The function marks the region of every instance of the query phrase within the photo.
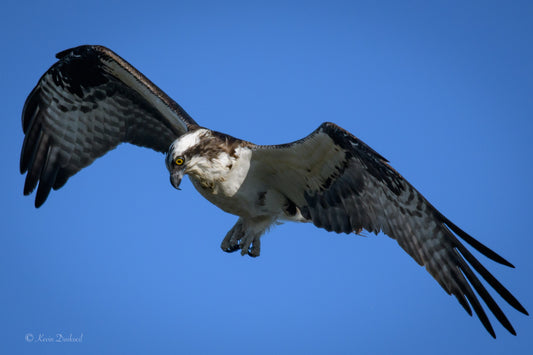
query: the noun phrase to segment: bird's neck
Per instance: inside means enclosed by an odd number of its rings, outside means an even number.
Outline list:
[[[189,163],[186,172],[193,181],[197,184],[194,185],[199,185],[208,190],[214,190],[220,183],[224,181],[232,164],[235,159],[230,157],[222,151],[218,156],[211,158],[200,156],[193,157]]]
[[[196,157],[191,159],[190,166],[186,170],[196,187],[200,187],[212,194],[222,194],[229,197],[234,195],[239,189],[247,175],[250,164],[251,151],[247,148],[237,148],[235,154],[231,155],[223,151],[214,158]]]

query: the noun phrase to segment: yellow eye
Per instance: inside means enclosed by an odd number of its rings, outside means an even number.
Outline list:
[[[176,158],[174,162],[175,162],[176,165],[180,166],[184,163],[184,159],[180,157],[179,157],[177,158]]]

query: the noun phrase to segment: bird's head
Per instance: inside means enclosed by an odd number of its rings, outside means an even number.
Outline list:
[[[166,165],[170,175],[170,182],[178,191],[182,179],[184,175],[193,172],[198,169],[193,169],[197,164],[199,160],[205,161],[206,159],[202,159],[204,151],[204,147],[209,140],[211,135],[209,130],[201,128],[187,133],[181,136],[170,145],[166,158]]]

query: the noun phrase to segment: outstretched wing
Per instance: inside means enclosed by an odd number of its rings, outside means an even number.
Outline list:
[[[339,233],[359,233],[364,229],[377,234],[381,231],[397,241],[401,247],[433,276],[448,294],[453,294],[468,313],[472,315],[471,306],[490,334],[495,337],[494,331],[474,291],[478,294],[495,316],[510,333],[516,334],[508,319],[472,270],[476,270],[509,304],[521,312],[527,314],[526,310],[508,290],[478,261],[458,239],[457,235],[487,257],[502,264],[513,267],[509,262],[470,236],[437,211],[420,193],[389,165],[388,161],[350,133],[332,123],[324,123],[310,135],[294,143],[272,146],[256,146],[251,157],[255,176],[263,176],[266,183],[284,194],[298,209],[303,217],[311,221],[318,227]]]
[[[22,115],[22,124],[25,137],[21,153],[20,170],[22,174],[27,172],[24,190],[25,195],[30,194],[39,183],[35,201],[36,208],[44,203],[51,189],[60,189],[70,177],[119,144],[125,142],[154,149],[160,152],[166,152],[172,141],[198,124],[176,103],[142,74],[112,51],[102,46],[80,46],[57,54],[58,61],[44,74],[26,100]]]

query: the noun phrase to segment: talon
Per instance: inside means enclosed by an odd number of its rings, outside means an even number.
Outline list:
[[[222,248],[223,251],[228,253],[232,253],[240,249],[239,245],[234,245],[224,248]]]
[[[221,245],[221,249],[225,252],[230,253],[241,249],[241,256],[247,255],[251,257],[256,257],[260,255],[260,238],[265,229],[255,228],[255,229],[245,225],[244,219],[240,218],[236,225],[227,233]],[[267,220],[262,222],[265,228],[273,221]]]
[[[260,254],[260,239],[259,237],[253,240],[251,247],[248,252],[248,255],[252,257],[258,257]]]
[[[259,256],[259,252],[254,250],[253,248],[251,249],[247,252],[248,256],[252,257],[254,258]]]
[[[242,226],[239,224],[237,224],[229,231],[222,242],[221,247],[221,249],[225,252],[231,253],[237,251],[239,248],[240,250],[239,241],[242,236]]]
[[[242,248],[241,255],[244,256],[245,254],[249,254],[249,250],[251,250],[251,246],[253,241],[253,239],[249,237],[245,239],[241,245],[240,243],[241,250]]]

